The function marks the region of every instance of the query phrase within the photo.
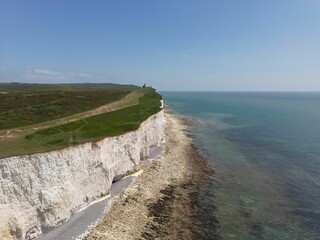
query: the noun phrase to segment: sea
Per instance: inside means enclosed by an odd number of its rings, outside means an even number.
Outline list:
[[[204,156],[209,166],[214,172],[208,179],[207,183],[201,187],[198,200],[201,210],[201,220],[197,227],[200,234],[198,239],[226,239],[249,240],[253,239],[278,240],[289,240],[320,239],[320,93],[253,92],[161,92],[164,98],[164,102],[173,113],[184,116],[194,123],[190,133],[194,138],[194,143]]]

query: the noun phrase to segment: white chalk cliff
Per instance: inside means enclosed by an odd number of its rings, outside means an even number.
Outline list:
[[[108,193],[113,180],[120,178],[126,173],[134,169],[144,158],[148,157],[150,147],[159,146],[164,139],[164,112],[160,111],[142,123],[138,130],[114,137],[108,137],[97,142],[87,143],[45,153],[11,157],[0,160],[0,239],[32,239],[40,234],[44,230],[54,226],[67,219],[71,214],[84,207],[94,200]]]

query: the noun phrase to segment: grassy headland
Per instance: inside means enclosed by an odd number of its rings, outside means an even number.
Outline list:
[[[0,86],[0,92],[6,92],[6,94],[0,94],[0,130],[15,128],[19,127],[43,122],[63,117],[90,110],[106,104],[120,99],[137,88],[133,86],[126,86],[111,84],[67,84],[63,85],[41,84],[1,83]]]
[[[53,147],[57,148],[66,147],[75,144],[83,143],[89,141],[96,141],[108,136],[114,136],[122,134],[126,132],[136,130],[144,120],[161,110],[160,105],[161,96],[152,89],[148,88],[145,92],[144,96],[140,97],[138,105],[98,115],[93,116],[76,121],[35,132],[34,134],[28,135],[24,138],[34,145],[38,145],[49,148]]]
[[[128,90],[137,89],[138,87],[134,85],[124,85],[109,83],[87,83],[65,84],[53,84],[23,83],[14,82],[10,83],[0,83],[0,92],[8,93],[6,92],[14,93],[37,92],[45,92],[52,91],[50,92],[59,91],[71,92],[88,91],[101,91],[105,90],[109,91]]]
[[[160,101],[162,97],[152,88],[139,88],[126,95],[126,91],[118,91],[118,96],[113,98],[115,101],[89,111],[83,112],[54,120],[7,130],[0,131],[0,158],[17,155],[30,154],[64,148],[69,146],[90,141],[96,141],[108,136],[113,136],[137,129],[142,122],[152,115],[160,111]],[[62,93],[66,95],[79,94],[87,93],[90,97],[89,91],[77,92],[76,91]],[[110,98],[103,101],[110,102]],[[45,108],[49,105],[43,105]],[[9,95],[13,93],[9,92]]]

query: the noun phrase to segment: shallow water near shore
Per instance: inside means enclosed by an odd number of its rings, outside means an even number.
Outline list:
[[[196,145],[206,157],[210,167],[214,169],[215,174],[201,190],[198,199],[202,212],[202,225],[198,226],[203,231],[203,239],[320,239],[320,109],[320,93],[208,93],[174,92],[162,92],[165,102],[174,113],[181,114],[191,119],[194,124],[190,133],[194,136]]]

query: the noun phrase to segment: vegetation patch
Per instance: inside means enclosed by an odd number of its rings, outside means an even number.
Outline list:
[[[161,96],[154,91],[156,90],[149,88],[140,88],[134,87],[130,89],[114,90],[107,92],[118,94],[124,93],[125,97],[99,108],[94,108],[90,110],[55,119],[51,118],[47,121],[15,128],[0,130],[0,158],[51,151],[86,142],[95,142],[107,136],[115,136],[138,128],[141,122],[159,110]],[[104,84],[93,84],[96,88],[85,91],[71,92],[59,92],[52,91],[50,92],[42,91],[30,93],[24,92],[10,92],[9,95],[14,96],[22,100],[21,96],[38,96],[43,94],[47,95],[59,93],[66,95],[70,94],[78,99],[85,99],[87,93],[91,95],[97,95],[105,91]],[[53,104],[49,106],[45,105],[40,106],[54,111],[57,107]],[[13,117],[10,122],[7,118],[8,124],[17,124]],[[78,105],[77,111],[83,107]],[[80,85],[74,84],[78,89]],[[106,101],[99,98],[98,101]],[[100,91],[96,90],[99,85]],[[19,111],[19,108],[12,111]],[[2,84],[0,82],[0,92],[1,88]],[[0,122],[4,119],[0,117]],[[59,99],[52,100],[57,102]],[[125,95],[126,92],[131,94]],[[19,117],[20,113],[15,116]],[[104,97],[99,95],[102,99]]]
[[[44,84],[32,83],[34,84],[26,83],[13,82],[9,83],[0,83],[0,92],[9,93],[7,92],[14,93],[39,92],[45,92],[52,91],[50,92],[59,91],[69,92],[90,91],[115,91],[122,90],[124,91],[136,89],[139,87],[132,85],[124,85],[109,83],[87,83],[65,84]]]
[[[64,92],[61,91],[37,92],[28,92],[20,93],[13,92],[6,94],[0,94],[0,130],[15,128],[19,127],[43,122],[90,110],[98,107],[118,100],[130,93],[130,91],[117,90],[105,90],[99,91],[94,91]]]
[[[59,148],[90,141],[96,141],[108,136],[113,136],[120,135],[126,132],[138,129],[141,123],[154,114],[161,110],[161,105],[160,101],[162,98],[154,89],[148,88],[144,96],[140,97],[139,104],[134,106],[125,108],[115,111],[97,115],[76,121],[38,131],[25,137],[25,140],[29,142],[29,144],[33,144],[45,146],[50,146],[54,148]]]
[[[125,176],[129,176],[134,174],[140,171],[140,168],[136,167],[133,169],[134,170],[128,171],[125,175]]]

